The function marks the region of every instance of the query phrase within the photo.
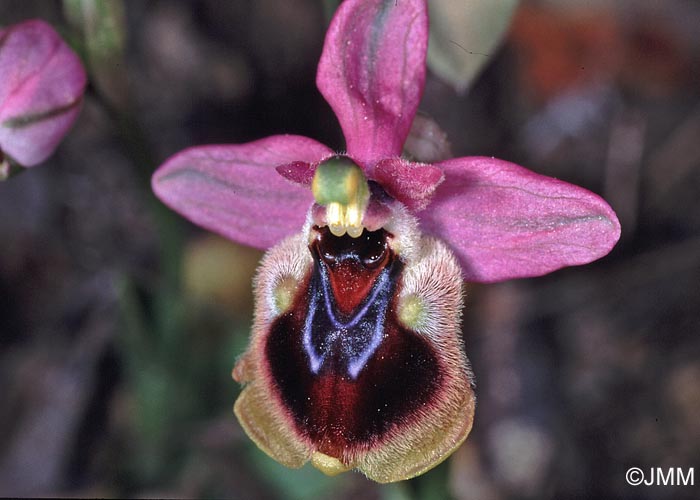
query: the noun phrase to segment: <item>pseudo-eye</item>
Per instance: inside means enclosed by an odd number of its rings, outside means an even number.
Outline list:
[[[367,181],[361,169],[346,157],[333,157],[317,166],[312,185],[315,201],[303,230],[269,250],[262,262],[255,281],[256,310],[251,344],[234,369],[234,379],[246,385],[234,407],[242,426],[259,447],[284,465],[298,467],[309,461],[329,475],[357,467],[374,480],[385,482],[413,477],[438,464],[463,442],[471,428],[475,405],[473,378],[461,341],[462,276],[458,261],[441,241],[421,234],[416,220],[401,203],[390,198],[377,183]]]

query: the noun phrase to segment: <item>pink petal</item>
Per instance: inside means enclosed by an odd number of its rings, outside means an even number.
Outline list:
[[[465,157],[438,163],[445,173],[445,182],[439,186],[431,205],[419,215],[424,229],[448,242],[460,260],[466,280],[474,282],[494,282],[514,278],[542,275],[566,266],[585,264],[602,257],[610,251],[620,237],[620,226],[615,214],[608,204],[598,196],[582,188],[551,178],[534,173],[517,165],[497,159],[480,157]]]
[[[279,135],[240,145],[214,145],[190,148],[173,156],[155,172],[152,182],[153,190],[164,203],[193,222],[237,242],[265,250],[285,237],[299,231],[305,220],[305,214],[313,202],[311,191],[288,181],[278,174],[274,167],[296,161],[315,163],[332,153],[326,146],[304,136]]]
[[[414,163],[401,159],[392,158],[382,160],[375,166],[372,176],[392,197],[400,201],[413,211],[423,210],[429,203],[437,187],[444,179],[442,170],[434,165]]]
[[[317,164],[298,161],[294,161],[294,162],[276,167],[277,172],[286,179],[296,184],[306,187],[310,189],[312,184],[313,178],[316,170]]]
[[[345,0],[338,9],[328,31],[318,69],[317,86],[336,113],[346,138],[348,154],[366,167],[383,158],[400,155],[421,97],[425,79],[425,62],[428,34],[428,22],[425,0]]]
[[[0,33],[0,124],[0,150],[24,166],[32,166],[42,162],[50,155],[71,126],[78,115],[86,83],[86,74],[78,57],[59,36],[50,25],[40,20],[31,20],[10,27]]]

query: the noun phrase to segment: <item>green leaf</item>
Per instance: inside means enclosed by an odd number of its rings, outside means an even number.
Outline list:
[[[470,85],[497,49],[508,27],[518,0],[429,0],[430,34],[428,52],[428,65],[431,71],[459,92],[464,92]]]
[[[125,6],[123,0],[64,0],[63,4],[65,16],[73,26],[83,33],[91,78],[91,82],[108,98],[110,102],[122,108],[127,95],[127,73],[124,60],[124,53],[127,34],[125,16]]]

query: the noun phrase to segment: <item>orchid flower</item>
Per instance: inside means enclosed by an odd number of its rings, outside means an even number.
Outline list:
[[[50,25],[40,20],[29,20],[0,30],[0,120],[0,163],[4,163],[7,158],[22,166],[29,167],[41,163],[51,155],[60,141],[69,130],[79,113],[86,84],[86,74],[79,58]]]
[[[424,88],[428,21],[425,0],[344,0],[330,24],[318,69],[317,86],[336,113],[347,142],[347,152],[339,154],[308,137],[279,135],[240,145],[216,145],[190,148],[168,159],[153,176],[153,190],[165,203],[195,223],[244,244],[267,250],[254,282],[256,305],[250,345],[234,368],[233,377],[245,386],[233,409],[246,432],[261,449],[286,466],[299,467],[308,461],[329,475],[355,468],[380,483],[415,477],[441,462],[463,442],[472,426],[475,407],[474,380],[461,338],[462,281],[485,283],[544,274],[563,267],[587,263],[607,254],[619,238],[620,226],[613,211],[597,194],[495,158],[466,157],[426,164],[401,157]]]

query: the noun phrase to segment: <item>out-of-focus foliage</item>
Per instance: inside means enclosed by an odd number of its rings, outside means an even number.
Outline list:
[[[125,6],[122,0],[64,0],[63,5],[65,14],[71,25],[76,31],[82,34],[81,46],[84,47],[84,53],[90,66],[91,82],[103,92],[110,101],[123,108],[127,103],[127,83],[128,73],[124,67],[123,61],[126,38]]]
[[[458,92],[464,92],[488,62],[503,40],[508,28],[518,0],[432,0],[428,1],[430,17],[430,40],[428,52],[428,66],[439,77],[448,83]]]

